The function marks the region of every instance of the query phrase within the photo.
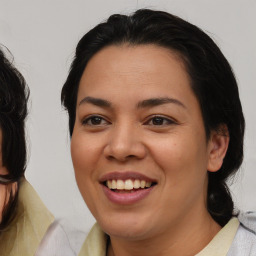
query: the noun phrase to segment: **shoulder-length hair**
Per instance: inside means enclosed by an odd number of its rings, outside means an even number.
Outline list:
[[[27,104],[29,96],[29,90],[23,77],[19,71],[14,66],[11,61],[7,59],[3,51],[0,48],[0,128],[2,132],[2,165],[7,169],[8,174],[4,175],[0,175],[0,184],[6,185],[6,196],[5,200],[7,201],[2,212],[2,220],[0,224],[0,233],[8,225],[15,215],[15,211],[17,203],[18,189],[14,191],[7,189],[9,184],[16,182],[18,183],[23,176],[26,168],[26,151],[25,124],[25,120],[27,116]]]

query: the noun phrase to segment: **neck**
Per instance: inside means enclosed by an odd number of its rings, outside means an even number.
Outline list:
[[[107,256],[139,256],[144,255],[151,256],[155,255],[162,256],[172,255],[173,256],[191,256],[196,254],[202,250],[213,238],[218,232],[221,228],[211,217],[208,213],[206,215],[201,217],[199,222],[193,222],[194,218],[190,215],[185,221],[183,218],[182,224],[177,224],[171,229],[167,230],[164,232],[148,238],[147,239],[133,240],[129,240],[121,238],[115,237],[110,237],[110,239]],[[196,219],[198,220],[198,215]]]

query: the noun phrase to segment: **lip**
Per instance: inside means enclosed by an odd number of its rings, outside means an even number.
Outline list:
[[[141,180],[145,180],[147,182],[155,182],[157,181],[151,178],[146,176],[146,175],[135,172],[127,171],[123,172],[111,172],[104,175],[99,179],[100,183],[106,182],[108,180],[119,180],[117,179],[124,180],[130,179],[134,180],[137,179]]]
[[[134,190],[125,192],[116,192],[106,187],[104,183],[108,180],[125,180],[129,179],[136,180],[134,179],[144,180],[147,182],[157,183],[156,180],[149,177],[143,174],[137,172],[127,171],[124,171],[120,172],[111,172],[103,175],[99,180],[100,183],[103,191],[108,200],[116,204],[125,205],[130,205],[140,201],[148,196],[154,188],[156,186],[151,186],[150,188]]]
[[[106,197],[113,203],[123,205],[129,205],[134,204],[147,197],[152,191],[155,187],[155,186],[145,189],[141,189],[129,192],[119,193],[121,192],[115,192],[111,190],[107,187],[102,184],[101,184],[103,191]]]

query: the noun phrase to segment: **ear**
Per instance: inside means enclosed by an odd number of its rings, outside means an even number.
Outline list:
[[[208,144],[209,151],[208,166],[207,170],[210,172],[217,172],[221,167],[223,163],[223,160],[226,154],[228,147],[230,138],[227,126],[224,124],[219,126],[219,128],[211,132],[210,138]]]

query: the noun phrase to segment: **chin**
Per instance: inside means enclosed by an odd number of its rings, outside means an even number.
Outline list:
[[[111,217],[113,218],[109,218],[105,221],[98,221],[99,224],[105,233],[112,237],[124,238],[126,239],[133,240],[142,239],[149,231],[150,230],[149,223],[144,217],[140,218],[133,216],[128,216],[122,213],[121,217],[117,218]]]

